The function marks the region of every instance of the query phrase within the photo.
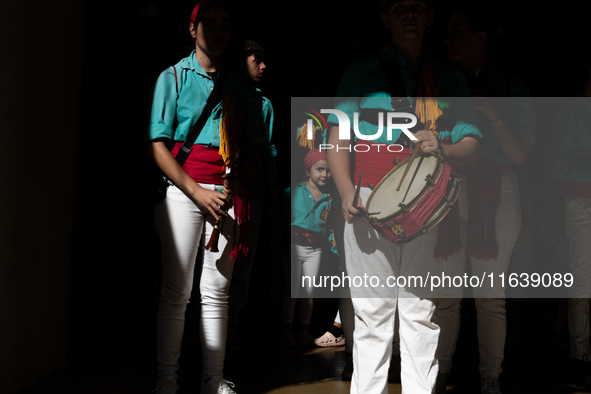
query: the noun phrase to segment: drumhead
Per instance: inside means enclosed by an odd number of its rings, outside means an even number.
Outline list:
[[[431,175],[436,182],[436,173],[438,166],[438,162],[437,158],[431,155],[425,155],[421,165],[411,186],[407,193],[411,180],[420,161],[420,157],[415,158],[411,166],[399,191],[396,190],[404,172],[408,164],[408,159],[402,162],[386,175],[374,189],[368,200],[366,207],[368,215],[379,220],[382,220],[393,215],[397,215],[400,211],[399,204],[402,202],[410,208],[412,208],[411,202],[416,205],[416,197],[427,187],[426,176]]]

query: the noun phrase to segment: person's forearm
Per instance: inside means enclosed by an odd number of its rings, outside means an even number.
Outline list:
[[[466,137],[456,143],[451,145],[440,145],[443,157],[449,164],[455,167],[461,167],[471,165],[477,161],[479,150],[479,143],[477,139],[473,137]]]
[[[327,150],[327,155],[329,167],[332,177],[342,199],[345,199],[349,195],[355,193],[355,188],[351,179],[350,168],[350,153],[348,149],[350,146],[350,140],[339,140],[339,126],[333,126],[330,130],[328,141],[328,144],[333,146],[333,148]]]
[[[513,164],[518,165],[525,161],[529,148],[529,144],[514,132],[506,125],[499,122],[493,125],[497,140],[506,158]]]

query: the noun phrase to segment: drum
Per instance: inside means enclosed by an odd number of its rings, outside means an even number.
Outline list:
[[[461,180],[452,170],[451,166],[444,161],[442,157],[431,154],[419,154],[413,162],[398,192],[397,189],[405,169],[408,165],[409,157],[403,161],[389,172],[373,189],[365,207],[365,213],[372,226],[394,243],[404,243],[409,242],[433,229],[445,216],[451,210],[459,195]],[[420,166],[409,189],[410,183],[420,162]]]

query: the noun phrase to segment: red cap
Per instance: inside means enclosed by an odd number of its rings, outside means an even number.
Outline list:
[[[225,6],[229,5],[223,0],[201,0],[195,7],[192,12],[190,22],[194,23],[197,16],[199,12],[202,8],[208,4],[215,2],[218,2],[224,4]]]
[[[304,169],[310,168],[310,167],[318,161],[323,160],[327,160],[327,156],[325,151],[321,151],[320,149],[314,149],[309,151],[304,160]]]

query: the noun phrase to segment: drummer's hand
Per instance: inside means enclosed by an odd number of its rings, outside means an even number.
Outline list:
[[[364,207],[361,201],[361,197],[359,197],[358,202],[356,207],[353,206],[354,192],[353,193],[342,198],[342,209],[343,215],[347,223],[351,224],[358,220],[362,217],[364,211]]]
[[[420,148],[424,153],[428,153],[435,152],[440,149],[439,141],[435,135],[432,130],[420,130],[414,135],[419,141],[413,141],[421,144]]]

